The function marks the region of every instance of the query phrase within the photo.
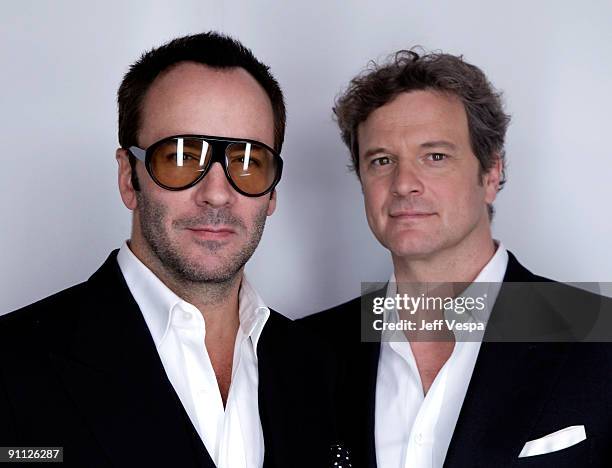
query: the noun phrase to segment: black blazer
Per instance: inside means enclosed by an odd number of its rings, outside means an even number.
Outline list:
[[[481,347],[447,454],[444,466],[449,468],[470,467],[612,467],[612,343],[542,342],[484,342]],[[301,320],[327,339],[345,367],[344,382],[337,397],[337,412],[343,439],[353,453],[353,467],[377,468],[374,438],[374,417],[376,384],[380,343],[360,342],[361,297],[347,303]],[[585,425],[587,440],[562,450],[531,457],[517,458],[525,443],[573,425]],[[525,269],[510,252],[504,282],[546,282],[550,280],[535,275]],[[542,301],[537,311],[549,317],[556,317],[554,307]],[[496,301],[489,323],[503,322],[503,314]],[[530,309],[515,306],[514,310],[526,316]]]
[[[143,317],[124,280],[117,263],[115,251],[89,280],[8,315],[0,317],[0,446],[64,446],[64,466],[94,467],[111,466],[215,467],[167,377]],[[259,411],[264,435],[266,468],[311,467],[327,466],[331,444],[336,441],[331,416],[331,386],[335,371],[329,357],[311,350],[312,338],[288,319],[272,311],[258,344],[259,388]]]

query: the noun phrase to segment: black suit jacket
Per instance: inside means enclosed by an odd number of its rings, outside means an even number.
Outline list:
[[[481,347],[447,454],[444,466],[449,468],[470,467],[612,467],[612,343],[579,343],[575,342],[484,342]],[[344,440],[353,453],[353,467],[377,468],[374,438],[374,419],[376,385],[380,346],[378,342],[360,342],[361,331],[360,327],[361,297],[326,311],[301,320],[327,339],[345,367],[343,384],[337,398],[337,413]],[[566,449],[532,457],[517,458],[525,443],[573,425],[584,425],[588,439]],[[510,254],[504,282],[546,282],[551,280],[533,275]],[[552,305],[544,300],[538,300],[538,312],[551,319],[545,323],[563,338],[567,332]],[[503,323],[504,315],[496,302],[489,323]],[[515,312],[526,315],[533,311],[533,300],[528,308],[515,307]]]
[[[113,466],[215,467],[167,377],[144,319],[125,282],[116,261],[116,250],[89,280],[29,306],[0,318],[0,446],[64,446],[64,466],[94,467]],[[330,358],[311,350],[312,339],[292,322],[272,310],[258,343],[259,389],[259,412],[264,435],[266,468],[309,467],[327,466],[330,446],[335,440],[330,397],[334,370]]]

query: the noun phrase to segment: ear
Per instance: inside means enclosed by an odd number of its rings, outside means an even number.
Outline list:
[[[499,156],[500,155],[496,155],[494,164],[484,176],[483,184],[485,188],[485,200],[487,204],[492,204],[496,197],[499,190],[499,186],[502,174],[502,162]]]
[[[119,147],[116,151],[116,159],[118,163],[118,185],[121,197],[124,204],[128,209],[133,211],[137,206],[136,194],[132,182],[132,169],[130,164],[127,150]]]
[[[274,212],[276,207],[277,193],[276,189],[274,189],[271,193],[269,202],[267,210],[267,216],[271,216]]]

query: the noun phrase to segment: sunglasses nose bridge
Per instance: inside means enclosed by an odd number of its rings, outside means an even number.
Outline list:
[[[226,150],[228,146],[228,142],[212,141],[207,142],[208,147],[208,151],[210,151],[210,162],[206,165],[210,170],[217,161],[222,167],[225,171],[226,163]],[[201,169],[205,169],[204,167]]]
[[[195,185],[196,195],[198,204],[205,204],[213,206],[222,206],[231,202],[235,195],[234,191],[227,178],[226,171],[220,161],[216,161],[212,160],[202,177]],[[215,164],[219,162],[219,165]]]
[[[209,148],[210,154],[210,162],[199,170],[205,172],[204,177],[205,178],[209,175],[212,170],[216,167],[215,164],[217,163],[221,166],[220,170],[221,170],[225,178],[227,179],[227,167],[226,152],[229,142],[217,141],[208,141]]]
[[[215,163],[219,163],[224,171],[226,167],[226,159],[225,152],[227,145],[219,145],[219,142],[213,142],[206,142],[207,148],[203,153],[200,160],[200,168],[196,171],[204,174],[204,178],[210,171],[214,166]],[[209,156],[205,158],[207,152],[209,152]]]

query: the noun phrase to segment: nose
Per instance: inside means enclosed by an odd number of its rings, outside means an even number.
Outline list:
[[[393,195],[401,197],[412,195],[419,195],[423,193],[424,189],[424,185],[418,172],[417,168],[413,167],[409,164],[400,162],[395,169],[391,189]]]
[[[222,165],[218,162],[214,162],[208,172],[202,180],[197,183],[195,187],[196,191],[196,203],[201,206],[208,205],[211,207],[220,207],[228,205],[232,203],[236,195],[236,193],[226,177]]]

